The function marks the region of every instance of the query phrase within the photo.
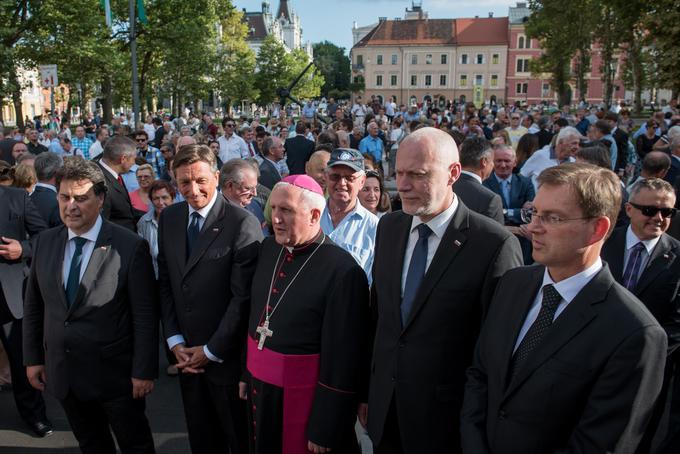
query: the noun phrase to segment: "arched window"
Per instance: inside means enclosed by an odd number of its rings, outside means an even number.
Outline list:
[[[521,49],[525,48],[525,37],[522,35],[521,34],[518,38],[518,48]]]

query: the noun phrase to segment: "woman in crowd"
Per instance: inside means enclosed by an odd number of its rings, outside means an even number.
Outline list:
[[[518,142],[516,152],[516,160],[517,164],[513,170],[513,173],[518,173],[524,163],[532,156],[534,152],[538,150],[539,142],[538,136],[534,134],[524,134]]]
[[[358,195],[359,200],[363,207],[377,216],[381,217],[385,214],[390,211],[390,203],[389,194],[384,190],[384,186],[380,174],[374,170],[367,170],[365,183]]]
[[[14,169],[7,161],[0,160],[0,185],[5,186],[12,186],[14,179]]]
[[[220,149],[220,145],[218,141],[214,140],[209,140],[208,145],[211,150],[215,156],[217,161],[217,165],[219,169],[221,169],[223,164],[219,156]]]
[[[14,177],[12,185],[15,187],[25,189],[30,195],[34,189],[37,182],[37,177],[35,169],[32,165],[22,163],[15,166],[14,169]]]
[[[176,192],[174,188],[169,182],[162,180],[157,180],[152,182],[147,190],[153,207],[139,221],[137,225],[138,234],[149,243],[154,268],[157,278],[158,274],[157,255],[158,257],[158,220],[162,210],[171,205],[176,196]]]
[[[150,195],[149,190],[156,177],[153,167],[147,163],[138,167],[136,171],[136,176],[139,188],[129,193],[132,207],[142,212],[148,212],[150,209]]]
[[[494,123],[492,130],[492,138],[491,142],[495,145],[502,145],[513,146],[508,132],[505,127],[502,123]]]
[[[645,133],[638,136],[635,143],[636,147],[636,151],[640,159],[638,160],[642,161],[647,154],[652,151],[655,143],[659,140],[660,136],[655,133],[659,125],[653,119],[647,120]]]

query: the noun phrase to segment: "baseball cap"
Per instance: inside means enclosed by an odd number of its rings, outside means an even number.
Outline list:
[[[331,154],[331,156],[327,166],[329,168],[339,165],[344,165],[349,167],[356,171],[364,171],[364,159],[361,153],[357,150],[349,148],[336,148]]]

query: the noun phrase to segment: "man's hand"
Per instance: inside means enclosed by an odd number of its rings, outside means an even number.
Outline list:
[[[367,425],[368,411],[368,404],[366,403],[360,403],[358,407],[357,413],[359,421],[363,428],[366,429]]]
[[[177,365],[178,369],[180,367],[179,364],[182,364],[188,361],[190,358],[185,349],[185,345],[182,343],[175,345],[171,350],[173,354],[174,354],[178,364]]]
[[[45,387],[46,380],[45,369],[44,365],[38,365],[34,366],[26,366],[26,372],[28,380],[32,387],[40,391],[44,391]]]
[[[147,380],[134,378],[131,378],[133,387],[133,398],[136,399],[144,398],[147,395],[151,393],[154,387],[154,383],[153,380]]]
[[[308,450],[316,454],[325,453],[331,452],[331,448],[328,448],[320,446],[310,441],[308,441]]]
[[[247,400],[247,391],[248,387],[247,383],[241,381],[240,383],[239,381],[239,398],[243,400]]]
[[[14,239],[5,237],[0,237],[4,244],[0,244],[0,257],[1,257],[7,260],[17,260],[21,258],[22,252],[22,247],[20,242]]]
[[[529,230],[528,228],[528,224],[522,224],[519,228],[519,235],[523,236],[524,237],[530,241],[532,240],[532,234]]]
[[[203,373],[204,371],[203,367],[210,362],[209,358],[205,354],[203,346],[198,346],[194,347],[184,347],[184,353],[188,355],[189,359],[181,364],[177,364],[177,367],[181,369],[186,373]]]

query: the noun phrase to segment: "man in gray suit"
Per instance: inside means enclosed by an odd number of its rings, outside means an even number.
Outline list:
[[[455,182],[453,189],[456,194],[466,205],[470,209],[497,221],[500,225],[504,225],[503,205],[500,196],[481,184],[492,173],[494,152],[490,142],[480,137],[466,139],[462,144],[460,151],[460,163],[462,168],[459,180]]]

